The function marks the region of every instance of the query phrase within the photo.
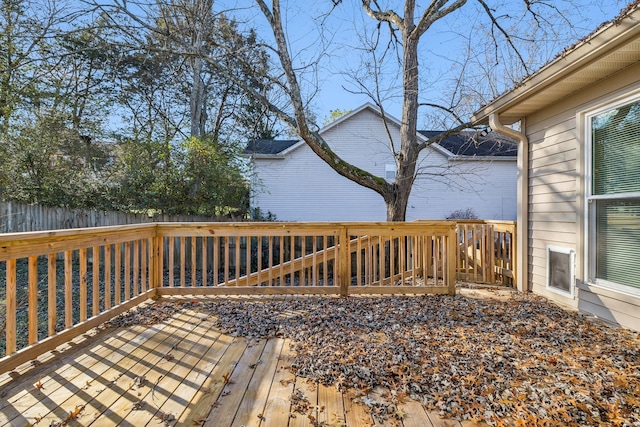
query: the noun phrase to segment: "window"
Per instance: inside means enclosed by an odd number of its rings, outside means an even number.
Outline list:
[[[630,292],[636,294],[640,294],[640,100],[597,112],[587,116],[589,156],[587,169],[591,172],[587,184],[587,228],[589,257],[587,264],[589,282]]]
[[[385,180],[391,182],[395,180],[396,172],[396,165],[393,163],[389,164],[385,164]]]

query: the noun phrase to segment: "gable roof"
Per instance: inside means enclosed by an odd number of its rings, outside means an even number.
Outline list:
[[[280,155],[284,151],[299,142],[299,139],[291,140],[273,140],[262,139],[258,140],[249,141],[242,154],[253,155]]]
[[[603,24],[592,33],[574,45],[566,49],[555,59],[527,78],[515,88],[501,95],[475,113],[471,119],[475,124],[486,123],[490,114],[499,114],[501,122],[506,124],[513,123],[530,114],[556,102],[594,83],[610,77],[625,68],[640,62],[640,0],[636,0],[623,9],[619,15],[611,21]]]
[[[494,132],[484,135],[474,131],[465,131],[458,135],[449,136],[431,145],[431,147],[448,157],[468,158],[493,157],[508,158],[517,156],[517,145],[515,141]],[[248,142],[242,154],[259,158],[281,158],[289,152],[294,150],[306,144],[302,139],[279,140],[271,140],[261,139]],[[382,118],[382,112],[370,103],[366,103],[321,129],[320,134],[350,119],[363,111],[368,110]],[[418,132],[419,139],[426,141],[444,132],[423,130]],[[400,127],[400,121],[387,114],[384,117],[392,124]]]
[[[469,158],[478,157],[499,157],[504,158],[517,156],[517,143],[511,139],[494,132],[484,135],[474,131],[464,131],[457,135],[449,136],[433,144],[434,148],[440,148],[446,150],[447,156],[452,156]],[[259,158],[278,158],[284,156],[285,152],[302,141],[298,140],[256,140],[249,142],[243,152],[246,155],[252,155]],[[442,133],[442,131],[419,131],[417,132],[428,139],[436,136]]]
[[[437,144],[444,148],[455,156],[464,157],[517,157],[517,142],[509,138],[494,132],[490,132],[485,135],[475,131],[464,131],[459,134],[449,136],[437,142]],[[442,131],[417,131],[421,134],[430,139],[442,133]]]

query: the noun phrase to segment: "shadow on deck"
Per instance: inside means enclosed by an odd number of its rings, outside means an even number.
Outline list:
[[[420,403],[411,400],[387,406],[376,406],[390,397],[381,389],[360,397],[355,391],[344,392],[295,376],[290,369],[293,352],[287,339],[278,338],[249,340],[224,334],[218,329],[210,316],[187,308],[178,311],[159,323],[148,326],[136,325],[93,330],[56,350],[42,356],[37,363],[28,363],[9,373],[1,376],[0,425],[106,425],[139,426],[145,425],[270,426],[461,426],[458,421],[441,419],[436,412],[427,411]],[[252,299],[297,298],[292,296],[262,297],[213,297],[242,300]],[[395,414],[374,416],[393,407]],[[465,426],[478,425],[464,421]]]

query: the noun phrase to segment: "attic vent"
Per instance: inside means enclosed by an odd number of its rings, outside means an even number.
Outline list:
[[[547,246],[547,289],[572,297],[574,297],[574,290],[575,274],[574,270],[575,256],[575,252],[573,249],[551,246]]]

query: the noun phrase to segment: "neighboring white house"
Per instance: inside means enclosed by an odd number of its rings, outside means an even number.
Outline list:
[[[640,0],[621,11],[620,16],[600,28],[527,79],[515,89],[502,95],[474,114],[477,123],[490,123],[492,128],[519,140],[518,163],[524,167],[518,181],[518,285],[559,302],[635,330],[640,330]],[[522,134],[500,125],[521,122]]]
[[[455,211],[471,208],[479,218],[513,220],[516,216],[516,146],[514,141],[497,134],[482,136],[473,131],[460,136],[450,137],[438,144],[433,144],[422,151],[418,167],[419,174],[413,187],[407,211],[406,220],[425,219],[443,219]],[[283,221],[386,221],[386,209],[382,196],[339,175],[319,158],[302,140],[275,141],[260,140],[249,143],[245,151],[253,168],[251,207],[260,209],[263,214],[270,212]],[[370,104],[365,104],[322,129],[320,133],[335,152],[346,161],[377,176],[393,180],[396,168],[380,111]],[[399,122],[395,119],[387,117],[388,129],[394,144],[399,147]],[[419,141],[426,141],[433,133],[422,132],[418,135]]]

